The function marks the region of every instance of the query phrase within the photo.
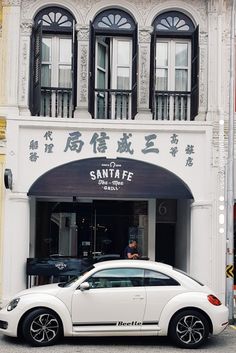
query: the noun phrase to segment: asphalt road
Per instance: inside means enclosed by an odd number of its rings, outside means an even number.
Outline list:
[[[174,347],[168,339],[164,337],[148,337],[142,338],[138,337],[126,338],[121,337],[113,338],[67,338],[62,340],[56,345],[51,347],[37,348],[32,348],[25,343],[14,338],[6,337],[0,334],[0,353],[55,353],[112,353],[151,353],[166,352],[170,353],[175,352],[194,353],[192,352],[200,353],[204,352],[223,353],[235,353],[236,349],[236,326],[229,326],[224,332],[217,336],[210,337],[207,342],[203,347],[196,350],[184,349],[184,350]]]

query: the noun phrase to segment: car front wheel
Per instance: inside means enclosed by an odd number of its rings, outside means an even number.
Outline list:
[[[194,310],[185,310],[175,315],[171,321],[170,325],[169,334],[172,340],[179,346],[183,348],[196,348],[204,344],[207,339],[209,335],[209,324],[205,316],[199,312]]]
[[[23,335],[27,342],[34,346],[46,346],[54,344],[58,340],[61,335],[62,330],[61,329],[61,325],[59,317],[54,312],[49,310],[45,308],[41,308],[33,311],[28,314],[24,320],[22,328]]]

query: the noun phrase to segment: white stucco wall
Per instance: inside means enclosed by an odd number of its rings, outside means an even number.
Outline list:
[[[229,60],[229,12],[228,1],[185,1],[177,0],[163,1],[149,0],[144,2],[136,0],[126,1],[97,1],[73,0],[61,1],[32,0],[12,1],[4,0],[2,37],[4,62],[0,68],[2,75],[0,98],[0,112],[8,117],[6,167],[11,169],[13,174],[13,191],[6,189],[3,249],[3,265],[4,269],[3,286],[3,299],[6,300],[17,291],[25,287],[25,262],[29,254],[32,225],[30,221],[28,190],[36,179],[52,168],[71,161],[104,155],[93,153],[90,140],[94,132],[106,132],[110,137],[106,154],[108,158],[125,157],[147,162],[166,168],[183,180],[190,189],[194,197],[194,202],[190,209],[190,224],[186,225],[183,220],[179,224],[179,235],[184,228],[189,228],[189,272],[213,287],[217,294],[224,300],[225,286],[225,225],[219,226],[219,215],[226,212],[218,210],[226,201],[219,198],[224,196],[225,180],[225,157],[224,144],[227,139]],[[62,6],[70,9],[77,21],[78,39],[78,46],[83,49],[83,56],[78,56],[78,90],[85,84],[82,98],[78,98],[79,102],[88,118],[87,105],[87,96],[88,58],[89,22],[102,8],[117,6],[125,9],[132,14],[137,21],[141,32],[149,34],[140,47],[140,68],[142,64],[147,72],[145,84],[149,88],[149,57],[150,27],[153,19],[157,14],[170,9],[181,10],[189,16],[200,29],[199,43],[200,47],[199,91],[199,114],[194,122],[157,122],[146,120],[146,115],[140,111],[140,120],[128,121],[107,121],[83,120],[78,113],[78,119],[69,119],[65,120],[30,117],[28,106],[30,39],[33,17],[39,9],[48,4]],[[79,131],[84,142],[84,148],[78,153],[71,151],[64,152],[69,133]],[[117,142],[123,133],[132,134],[131,138],[134,154],[117,153]],[[159,153],[143,153],[145,137],[150,134],[156,134],[155,147],[159,149]],[[53,153],[45,153],[46,140],[44,136],[47,131],[52,131]],[[171,137],[174,133],[178,135],[178,152],[174,158],[170,153]],[[30,161],[30,152],[36,152],[39,158],[34,162]],[[188,145],[193,146],[194,153],[187,155],[185,150]],[[148,94],[144,97],[145,104],[140,108],[148,110]],[[38,146],[35,150],[29,149],[32,141],[37,142]],[[186,166],[187,157],[192,157],[192,166]],[[84,59],[83,76],[81,65]],[[184,217],[184,208],[182,209],[181,217]],[[221,120],[227,124],[219,124]],[[140,87],[139,94],[143,93]]]

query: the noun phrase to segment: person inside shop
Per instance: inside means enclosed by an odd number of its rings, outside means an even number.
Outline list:
[[[124,258],[127,259],[139,259],[140,257],[139,250],[138,252],[138,248],[137,244],[138,245],[136,240],[130,240],[128,246],[127,245],[124,251]]]

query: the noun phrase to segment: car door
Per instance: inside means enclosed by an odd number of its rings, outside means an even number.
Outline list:
[[[74,293],[72,301],[72,314],[73,330],[77,332],[91,332],[98,331],[101,333],[110,333],[114,331],[118,332],[137,331],[141,330],[141,328],[146,302],[146,293],[143,286],[144,270],[140,269],[118,268],[113,269],[101,270],[93,274],[87,281],[90,289],[82,291],[78,288]]]
[[[146,293],[146,297],[147,299],[143,323],[147,323],[141,327],[143,331],[151,330],[156,330],[158,326],[160,316],[163,309],[168,302],[175,296],[185,291],[185,289],[174,279],[163,273],[155,271],[149,270],[145,270],[145,276],[144,282]]]

